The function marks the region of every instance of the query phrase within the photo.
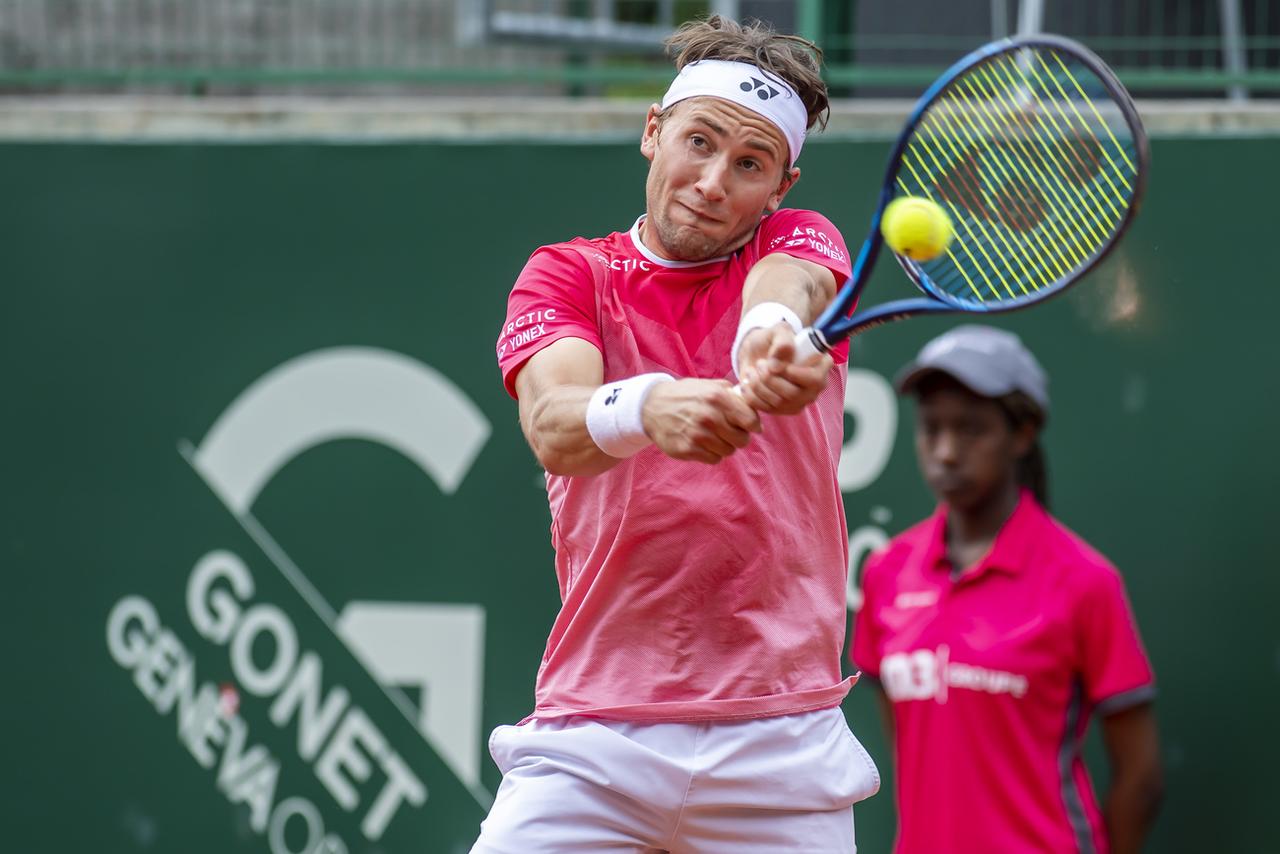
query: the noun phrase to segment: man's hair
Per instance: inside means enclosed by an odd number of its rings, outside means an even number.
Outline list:
[[[778,33],[768,25],[755,20],[742,24],[717,15],[701,21],[694,21],[683,24],[665,41],[668,53],[672,56],[677,70],[700,60],[719,60],[751,63],[788,83],[799,95],[808,115],[807,129],[817,124],[825,129],[829,107],[827,87],[820,74],[822,51],[813,43],[799,36]]]

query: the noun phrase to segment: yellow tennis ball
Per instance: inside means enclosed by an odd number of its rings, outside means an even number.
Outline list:
[[[950,218],[938,204],[926,198],[910,196],[903,196],[893,200],[885,209],[881,222],[881,230],[886,242],[894,252],[918,262],[929,261],[941,255],[951,242],[953,230]]]

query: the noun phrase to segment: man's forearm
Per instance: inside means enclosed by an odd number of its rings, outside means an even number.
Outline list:
[[[542,395],[527,413],[521,412],[521,425],[532,450],[544,469],[552,474],[570,476],[589,476],[599,474],[613,467],[620,461],[603,452],[594,442],[586,425],[586,412],[588,403],[595,389],[589,387],[567,386]]]
[[[783,255],[770,255],[758,262],[748,275],[743,288],[743,314],[756,305],[766,302],[776,302],[786,306],[796,313],[804,324],[812,323],[834,296],[834,275],[816,265]]]

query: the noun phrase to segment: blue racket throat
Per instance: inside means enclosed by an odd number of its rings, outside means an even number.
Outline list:
[[[826,352],[849,336],[892,321],[923,314],[1004,312],[1027,307],[1067,289],[1107,255],[1133,220],[1145,187],[1149,156],[1146,136],[1131,98],[1108,67],[1083,45],[1058,36],[1039,35],[995,41],[960,59],[926,90],[913,108],[891,152],[870,229],[852,268],[852,275],[814,325],[796,337],[801,350]],[[881,220],[888,204],[902,195],[933,200],[951,219],[954,238],[942,254],[926,262],[895,255],[900,266],[924,296],[890,302],[852,313],[881,251]]]

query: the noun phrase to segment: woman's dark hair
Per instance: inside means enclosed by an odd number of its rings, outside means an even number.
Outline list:
[[[1018,429],[1023,425],[1029,423],[1034,425],[1037,435],[1031,448],[1017,463],[1017,479],[1022,486],[1030,490],[1041,505],[1048,510],[1050,504],[1049,495],[1047,462],[1039,436],[1039,432],[1045,424],[1046,416],[1042,408],[1027,395],[1021,392],[1014,392],[996,399],[1013,429]]]

